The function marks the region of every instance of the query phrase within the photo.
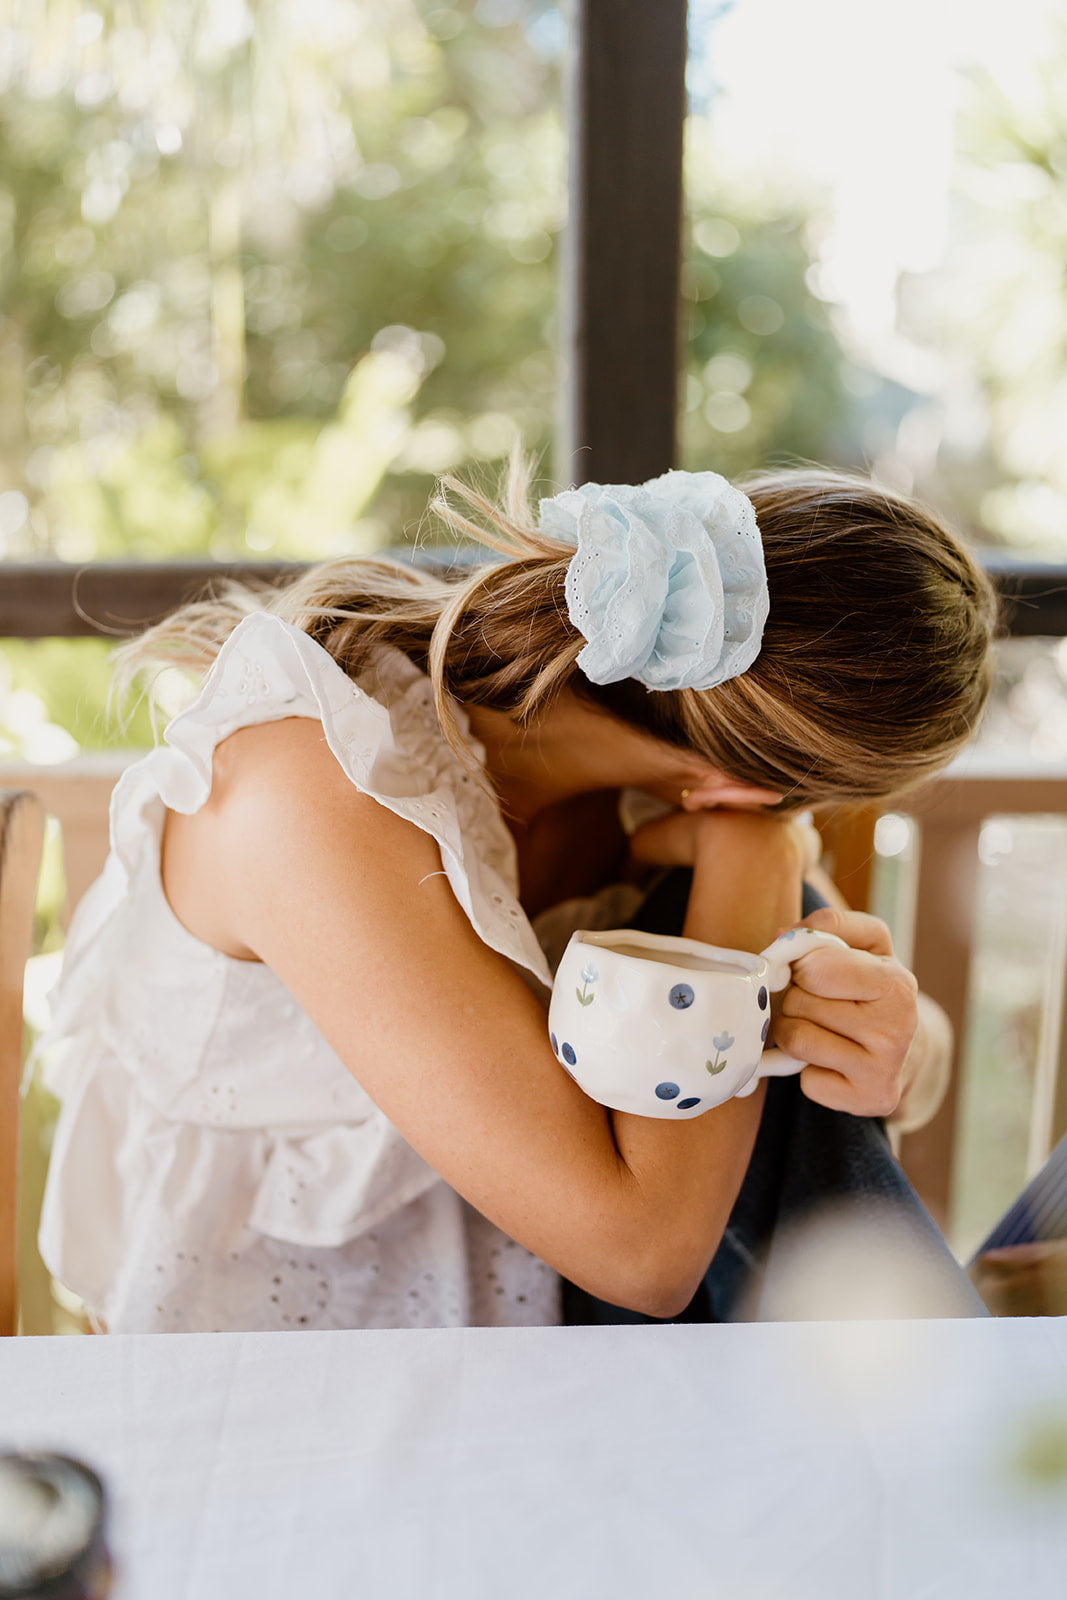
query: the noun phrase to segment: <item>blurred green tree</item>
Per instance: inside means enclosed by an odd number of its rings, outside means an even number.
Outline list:
[[[131,8],[121,0],[44,0],[25,5],[0,54],[0,546],[13,556],[51,553],[73,561],[125,555],[250,554],[311,557],[401,543],[415,535],[434,474],[497,462],[516,437],[547,456],[556,408],[556,243],[565,211],[564,145],[558,85],[563,29],[558,7],[543,0],[383,0],[378,4],[173,0]],[[684,462],[733,472],[782,454],[841,456],[840,355],[821,306],[807,290],[803,218],[776,219],[754,198],[725,205],[706,114],[690,118],[686,385],[681,443]],[[7,652],[15,686],[35,693],[35,673],[56,722],[90,743],[99,719],[55,696],[74,643]]]
[[[962,80],[957,132],[953,230],[948,256],[932,287],[909,298],[910,330],[940,355],[944,368],[938,416],[929,425],[938,429],[939,446],[921,488],[928,492],[936,474],[939,490],[989,543],[997,541],[1057,558],[1067,558],[1067,189],[1067,25],[1053,21],[1045,54],[1000,79],[992,69],[972,69]]]
[[[807,285],[812,256],[807,241],[807,218],[798,210],[788,215],[764,188],[740,184],[716,151],[713,96],[704,112],[688,118],[685,173],[687,251],[682,280],[685,369],[678,448],[683,466],[696,469],[710,467],[727,475],[798,457],[852,464],[859,452],[846,405],[845,362],[826,307]]]

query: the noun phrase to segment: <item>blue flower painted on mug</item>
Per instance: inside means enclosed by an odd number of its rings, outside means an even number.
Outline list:
[[[593,1002],[594,996],[588,992],[589,986],[596,983],[599,976],[598,970],[590,960],[581,971],[582,988],[576,988],[576,996],[581,1006],[587,1006]]]
[[[672,1007],[676,1009],[685,1009],[692,1005],[695,997],[693,988],[685,983],[679,983],[672,987],[669,994],[669,1000]]]
[[[707,1072],[712,1075],[716,1075],[722,1072],[727,1065],[726,1052],[734,1045],[735,1037],[725,1030],[713,1038],[713,1044],[716,1054],[714,1061],[708,1059],[705,1064]]]
[[[655,1089],[656,1096],[662,1100],[670,1100],[675,1098],[679,1095],[680,1090],[678,1085],[670,1082],[661,1082]]]

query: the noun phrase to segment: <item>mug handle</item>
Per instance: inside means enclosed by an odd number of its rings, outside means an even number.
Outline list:
[[[776,994],[787,987],[792,977],[792,963],[817,949],[836,946],[849,949],[846,942],[836,935],[825,931],[802,927],[787,930],[760,953],[769,965],[767,988]],[[792,1056],[778,1047],[771,1047],[763,1051],[758,1069],[737,1094],[742,1097],[753,1092],[762,1078],[790,1076],[801,1071],[808,1063]]]

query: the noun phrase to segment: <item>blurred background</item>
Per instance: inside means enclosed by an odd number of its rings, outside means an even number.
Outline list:
[[[558,247],[566,213],[565,6],[522,0],[8,0],[0,49],[0,559],[237,556],[317,558],[414,542],[435,473],[449,470],[491,479],[516,437],[538,452],[550,482],[558,414]],[[800,457],[857,467],[933,501],[977,543],[1067,560],[1067,16],[1052,0],[804,0],[691,0],[679,465],[731,473]],[[964,1080],[965,1159],[957,1164],[956,1247],[973,1245],[1025,1177],[1033,1052],[1050,963],[1061,950],[1063,823],[1003,818],[983,829],[978,971]],[[99,641],[51,640],[0,645],[0,756],[50,765],[84,750],[151,742],[143,712],[117,732],[106,716],[107,646]],[[1067,764],[1067,647],[1028,639],[1003,648],[1000,691],[983,738],[993,757],[1047,771]],[[904,818],[886,818],[879,831],[881,905],[904,929],[913,842]]]

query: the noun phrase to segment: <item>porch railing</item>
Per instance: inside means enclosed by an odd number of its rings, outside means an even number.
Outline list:
[[[135,633],[215,583],[230,579],[268,584],[281,583],[304,569],[304,562],[258,560],[213,561],[202,559],[159,562],[143,561],[103,561],[81,564],[58,561],[0,561],[0,638],[125,636]],[[1005,633],[1014,637],[1067,636],[1067,566],[1023,560],[1000,550],[983,550],[982,560],[1002,596]],[[438,564],[471,559],[469,554],[432,549],[415,553],[415,559]]]

